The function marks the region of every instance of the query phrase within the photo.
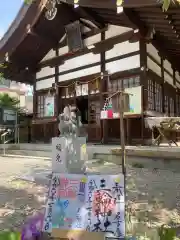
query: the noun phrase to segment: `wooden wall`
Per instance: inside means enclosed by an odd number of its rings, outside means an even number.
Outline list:
[[[157,50],[151,44],[147,44],[147,65],[148,69],[147,73],[148,85],[148,102],[145,109],[147,115],[156,116],[164,115],[169,116],[178,116],[180,112],[179,111],[179,106],[176,102],[179,98],[179,90],[180,84],[179,79],[180,81],[179,73],[175,72],[171,65],[168,61],[161,58],[158,54]]]
[[[49,124],[50,119],[37,115],[38,95],[47,95],[49,87],[50,88],[54,82],[59,86],[63,85],[67,85],[72,81],[80,81],[83,76],[83,81],[86,79],[92,79],[97,73],[100,77],[100,73],[108,71],[109,74],[116,77],[117,73],[126,73],[139,71],[140,65],[140,49],[139,42],[130,43],[128,37],[119,43],[115,44],[113,48],[105,52],[102,52],[98,54],[88,53],[70,57],[63,64],[58,67],[51,68],[47,67],[40,70],[36,75],[36,101],[33,102],[37,105],[33,108],[36,109],[34,117],[36,123],[38,119],[43,120],[43,123],[39,122],[34,128],[39,139],[49,139],[55,135],[55,123],[53,128],[50,126],[54,123]],[[102,125],[100,119],[100,111],[103,106],[105,96],[101,94],[94,96],[91,95],[88,99],[90,109],[92,108],[94,112],[96,121],[92,124],[89,121],[87,128],[88,136],[88,140],[100,142],[102,139]],[[90,46],[103,40],[112,38],[112,39],[118,35],[122,34],[124,39],[124,34],[132,29],[110,25],[108,29],[105,33],[100,33],[85,39],[84,42],[85,46]],[[55,95],[55,109],[56,107],[55,115],[62,111],[63,106],[68,102],[72,102],[73,100],[62,98],[63,94],[61,88],[59,87]],[[68,52],[68,46],[63,46],[55,51],[51,50],[43,60],[43,61],[54,56],[59,56]],[[100,80],[103,83],[99,91],[107,91],[107,76]],[[119,77],[115,84],[117,91],[120,87],[118,81],[124,82],[128,88],[128,81],[126,84],[126,79],[121,81]],[[48,131],[47,128],[54,129]]]

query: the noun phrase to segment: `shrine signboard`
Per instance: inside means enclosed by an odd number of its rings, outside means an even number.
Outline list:
[[[127,88],[124,90],[124,92],[129,94],[129,105],[130,111],[124,113],[125,116],[130,115],[138,115],[142,113],[142,87],[140,86],[137,87]],[[113,107],[111,101],[107,102],[106,101],[102,111],[101,112],[100,118],[103,119],[116,119],[120,118],[119,113],[113,111]]]

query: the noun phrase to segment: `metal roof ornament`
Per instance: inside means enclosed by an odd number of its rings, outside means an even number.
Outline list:
[[[9,62],[9,56],[8,52],[6,52],[5,57],[5,61],[8,62]]]
[[[57,13],[56,3],[58,3],[59,5],[60,1],[56,0],[58,1],[54,0],[48,0],[45,6],[47,10],[45,13],[45,16],[47,20],[53,20],[55,17]]]

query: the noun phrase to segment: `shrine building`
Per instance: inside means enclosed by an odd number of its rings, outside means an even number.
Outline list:
[[[70,0],[59,1],[55,4],[46,0],[38,0],[29,5],[24,4],[10,27],[0,42],[0,61],[7,67],[2,69],[5,77],[11,80],[34,85],[32,133],[34,142],[50,142],[52,137],[58,136],[58,116],[67,104],[75,104],[80,111],[83,125],[87,133],[89,142],[104,143],[120,143],[120,134],[119,119],[116,115],[107,116],[107,120],[101,120],[101,111],[104,107],[105,99],[113,93],[122,90],[130,94],[130,111],[124,114],[126,144],[130,145],[146,143],[151,137],[151,131],[145,125],[145,117],[150,116],[180,116],[180,110],[180,6],[172,5],[167,12],[163,12],[161,4],[154,0],[130,0],[124,3],[123,8],[116,5],[115,1],[107,0],[81,0],[77,6]],[[52,3],[47,6],[47,2]]]

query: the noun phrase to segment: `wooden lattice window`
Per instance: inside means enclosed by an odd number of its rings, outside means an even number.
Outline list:
[[[134,76],[127,78],[126,78],[122,80],[123,82],[123,88],[129,88],[133,87],[140,86],[140,76],[138,75],[139,76]]]
[[[169,103],[169,97],[166,95],[165,94],[164,100],[164,104],[165,114],[168,115],[169,115],[169,105],[168,107]]]
[[[180,95],[176,94],[176,115],[179,116],[180,116]]]
[[[44,117],[45,109],[45,96],[43,95],[39,95],[37,98],[37,117],[39,118],[43,118]]]
[[[154,110],[155,103],[154,100],[155,93],[154,92],[154,81],[153,81],[150,79],[148,79],[148,109],[150,110]]]
[[[175,113],[174,109],[175,111],[174,107],[174,103],[175,103],[173,98],[171,96],[169,99],[169,106],[170,110],[169,108],[170,112],[170,116],[174,116],[174,111]]]
[[[140,86],[140,76],[138,75],[134,76],[125,78],[122,78],[114,80],[110,80],[108,83],[108,91],[111,92],[115,92],[119,90],[125,89],[126,88],[130,88],[138,86]]]
[[[162,85],[156,82],[155,83],[155,111],[160,112],[162,112]]]

